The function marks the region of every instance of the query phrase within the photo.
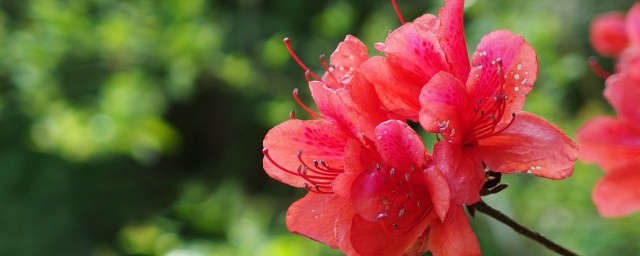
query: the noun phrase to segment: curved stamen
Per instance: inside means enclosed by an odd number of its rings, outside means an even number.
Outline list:
[[[290,44],[290,40],[289,38],[285,38],[283,41],[285,44],[290,54],[298,64],[303,70],[308,71],[310,70],[297,56],[293,50]],[[323,81],[315,74],[316,73],[310,72],[311,76],[315,79],[319,81]]]
[[[296,87],[293,91],[293,95],[297,103],[314,119],[319,118],[323,119],[323,116],[315,112],[304,104],[302,102],[299,98],[298,95],[298,90]]]
[[[325,57],[324,55],[320,55],[320,61],[324,68],[326,72],[338,85],[343,85],[340,82],[334,75],[330,70],[330,69],[326,63],[325,61]]]
[[[398,17],[402,25],[406,24],[405,23],[404,19],[397,5],[395,0],[391,0],[392,3]]]
[[[606,80],[609,76],[613,75],[610,72],[606,71],[600,66],[598,61],[596,57],[592,56],[588,58],[588,63],[592,71],[595,74],[604,80]]]
[[[333,192],[331,191],[324,191],[320,189],[326,189],[331,190],[331,187],[329,186],[321,186],[317,185],[311,186],[305,183],[305,189],[309,190],[307,191],[323,194],[333,194]]]
[[[301,157],[302,153],[300,150],[298,153],[298,159],[301,164],[297,167],[296,171],[292,171],[284,167],[279,164],[271,157],[267,148],[264,148],[263,151],[264,156],[275,166],[286,173],[296,176],[300,177],[306,181],[304,185],[306,189],[313,192],[322,193],[332,193],[332,188],[331,186],[336,176],[342,172],[327,172],[316,168],[312,168],[305,163]],[[316,174],[314,175],[310,175],[309,172]],[[320,161],[323,163],[325,161]]]
[[[403,223],[402,227],[397,221],[392,223],[393,229],[389,229],[389,227],[383,223],[381,225],[385,233],[390,234],[401,234],[409,230],[426,218],[432,210],[432,206],[430,204],[429,207],[425,209],[416,217],[412,218],[409,223]],[[390,222],[394,221],[386,214],[381,214],[378,218],[386,222]],[[405,217],[403,216],[399,216],[400,218]]]
[[[475,131],[475,133],[476,137],[480,136],[488,132],[493,132],[500,121],[501,121],[505,111],[506,107],[504,100],[507,96],[502,96],[498,104],[499,104],[500,109],[497,110],[498,114],[497,117],[493,114],[488,115],[491,120],[486,120],[483,125],[476,126]],[[496,110],[493,107],[492,110]],[[488,121],[490,122],[485,122]]]
[[[499,134],[506,130],[507,129],[512,125],[514,121],[516,116],[515,112],[512,112],[511,117],[512,115],[512,118],[508,124],[499,130],[482,136],[476,137],[476,139],[482,139],[490,137],[494,135]]]
[[[474,108],[475,115],[469,123],[468,127],[470,127],[463,136],[463,145],[473,144],[477,140],[490,137],[498,134],[510,127],[513,122],[515,117],[515,113],[512,113],[512,117],[507,125],[496,130],[501,123],[507,108],[507,97],[505,94],[505,90],[507,85],[503,73],[503,63],[501,58],[497,58],[495,62],[498,82],[497,92],[493,94],[493,99],[479,99],[477,103],[477,108]]]
[[[303,168],[299,166],[298,168],[295,172],[288,169],[280,165],[274,160],[273,160],[268,152],[268,148],[263,148],[263,153],[272,164],[283,171],[290,174],[301,177],[310,182],[315,183],[315,181],[309,180],[307,180],[307,178],[312,179],[328,179],[329,177],[307,175],[303,172]]]

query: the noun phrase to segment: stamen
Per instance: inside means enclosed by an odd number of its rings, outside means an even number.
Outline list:
[[[310,83],[311,81],[309,77],[310,77],[311,70],[310,72],[310,70],[306,70],[305,73],[305,80],[308,82],[306,83]]]
[[[320,165],[325,168],[326,171],[335,172],[343,173],[342,172],[344,171],[341,169],[339,169],[331,167],[323,160],[320,160]],[[321,170],[323,169],[318,168]]]
[[[343,172],[343,170],[333,169],[338,171],[332,171],[319,169],[315,169],[306,164],[302,158],[302,151],[300,150],[298,155],[297,157],[300,163],[306,168],[313,172],[320,174],[335,176]],[[318,160],[314,160],[314,165],[316,165],[317,161]]]
[[[317,186],[319,185],[309,186],[306,182],[305,184],[305,189],[306,189],[311,192],[322,194],[333,194],[333,192],[329,191],[323,191],[320,189],[329,189],[330,191],[331,187],[329,186]]]
[[[336,80],[336,78],[330,70],[330,69],[326,63],[325,61],[325,57],[324,55],[320,55],[320,61],[324,68],[327,73],[337,84],[341,85],[341,84],[337,78]]]
[[[592,56],[588,58],[588,63],[591,69],[594,73],[595,74],[604,80],[606,80],[609,76],[613,75],[610,72],[606,71],[600,66],[598,61],[596,57]]]
[[[296,87],[293,91],[293,95],[296,101],[304,110],[308,112],[308,113],[313,119],[320,118],[321,118],[322,120],[323,116],[315,112],[311,109],[302,103],[298,96],[298,90]]]
[[[392,3],[398,17],[402,25],[406,24],[405,23],[404,19],[397,5],[395,0],[391,0]]]
[[[290,115],[290,119],[295,119],[295,110],[291,110]]]
[[[497,131],[492,131],[491,133],[485,134],[481,136],[477,136],[475,140],[487,138],[492,136],[496,134],[500,134],[501,133],[510,127],[513,123],[516,115],[515,112],[512,112],[511,117],[512,115],[512,118],[508,124],[499,130]]]
[[[332,168],[334,171],[323,170],[319,168],[315,169],[308,166],[302,159],[302,151],[300,150],[298,151],[297,156],[300,163],[297,168],[295,172],[288,169],[280,165],[271,157],[267,148],[264,148],[263,151],[264,156],[275,166],[279,169],[289,174],[300,177],[306,181],[304,185],[306,189],[312,192],[332,194],[332,188],[331,186],[333,181],[337,175],[343,172],[343,170]],[[316,175],[309,175],[308,172],[314,173]],[[318,162],[315,160],[314,164]]]
[[[290,40],[289,38],[285,38],[283,41],[285,44],[290,54],[298,64],[303,70],[308,71],[310,70],[297,56],[293,50],[290,44]],[[315,79],[319,81],[323,81],[317,75],[312,72],[310,72],[311,76]]]
[[[431,205],[428,208],[423,211],[422,210],[419,216],[413,217],[409,223],[402,223],[407,225],[401,225],[397,222],[394,222],[391,224],[394,229],[395,230],[389,230],[386,225],[380,225],[382,226],[384,231],[388,234],[399,234],[398,231],[401,234],[409,230],[414,227],[427,216],[431,213],[432,209],[433,209]],[[403,208],[398,212],[398,217],[403,217],[406,213],[404,212],[404,208]],[[386,215],[381,218],[388,217],[387,215]]]

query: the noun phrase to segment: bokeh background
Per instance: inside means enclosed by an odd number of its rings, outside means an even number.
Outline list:
[[[318,55],[330,55],[347,33],[360,37],[370,47],[400,25],[389,0],[337,0],[315,1],[281,0],[129,0],[0,0],[0,255],[341,255],[337,251],[288,232],[283,221],[288,205],[306,193],[268,178],[261,168],[262,139],[268,129],[289,118],[289,110],[298,110],[300,118],[306,118],[291,96],[292,89],[300,87],[302,96],[311,106],[303,72],[289,56],[281,40],[289,36],[298,55],[314,70],[322,71]],[[587,58],[595,54],[588,42],[589,21],[600,12],[628,9],[635,1],[565,0],[512,1],[508,0],[467,0],[465,20],[469,52],[473,52],[481,36],[496,29],[509,29],[524,36],[536,49],[540,64],[539,78],[524,108],[557,124],[573,137],[577,128],[592,116],[614,113],[602,97],[603,81],[588,70]],[[550,181],[527,175],[509,175],[502,180],[511,185],[506,191],[484,198],[491,205],[568,248],[585,255],[632,255],[640,252],[640,214],[620,219],[599,218],[590,198],[592,187],[603,173],[594,166],[578,163],[573,177],[563,181]],[[486,255],[552,255],[541,246],[531,242],[480,213],[470,221]],[[411,20],[426,12],[435,13],[443,2],[439,0],[398,0],[405,19]],[[611,70],[611,59],[600,58],[604,68]],[[434,143],[431,136],[425,138],[426,144]]]

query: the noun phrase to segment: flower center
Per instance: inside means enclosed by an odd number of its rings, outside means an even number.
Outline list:
[[[393,235],[398,235],[403,234],[409,231],[426,217],[432,209],[431,198],[425,182],[418,177],[412,177],[412,175],[420,175],[421,173],[417,171],[413,167],[409,170],[402,170],[377,164],[375,172],[384,178],[384,183],[386,187],[383,194],[379,198],[380,202],[383,206],[384,211],[378,214],[377,219],[388,234]]]
[[[501,121],[504,117],[507,104],[507,96],[505,93],[505,81],[503,73],[502,59],[498,58],[495,62],[497,66],[498,80],[499,85],[498,90],[491,95],[478,99],[473,111],[474,114],[468,124],[467,129],[462,138],[462,146],[470,146],[475,144],[478,140],[490,137],[499,134],[508,128],[512,124],[515,119],[515,113],[512,111],[510,120],[506,122]]]
[[[302,159],[302,150],[298,150],[297,157],[299,164],[294,172],[280,165],[271,157],[267,148],[263,148],[263,155],[276,167],[285,172],[302,178],[306,181],[304,184],[306,189],[312,192],[327,194],[333,193],[332,188],[332,183],[336,176],[337,176],[345,171],[343,169],[330,167],[324,160],[313,160],[313,164],[311,166]]]

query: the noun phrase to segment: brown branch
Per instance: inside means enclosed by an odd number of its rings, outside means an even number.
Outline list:
[[[576,256],[577,254],[551,241],[539,233],[531,230],[523,226],[501,212],[491,207],[482,200],[470,206],[473,207],[472,208],[489,216],[505,224],[510,227],[515,231],[543,245],[549,249],[561,255],[570,256]]]

